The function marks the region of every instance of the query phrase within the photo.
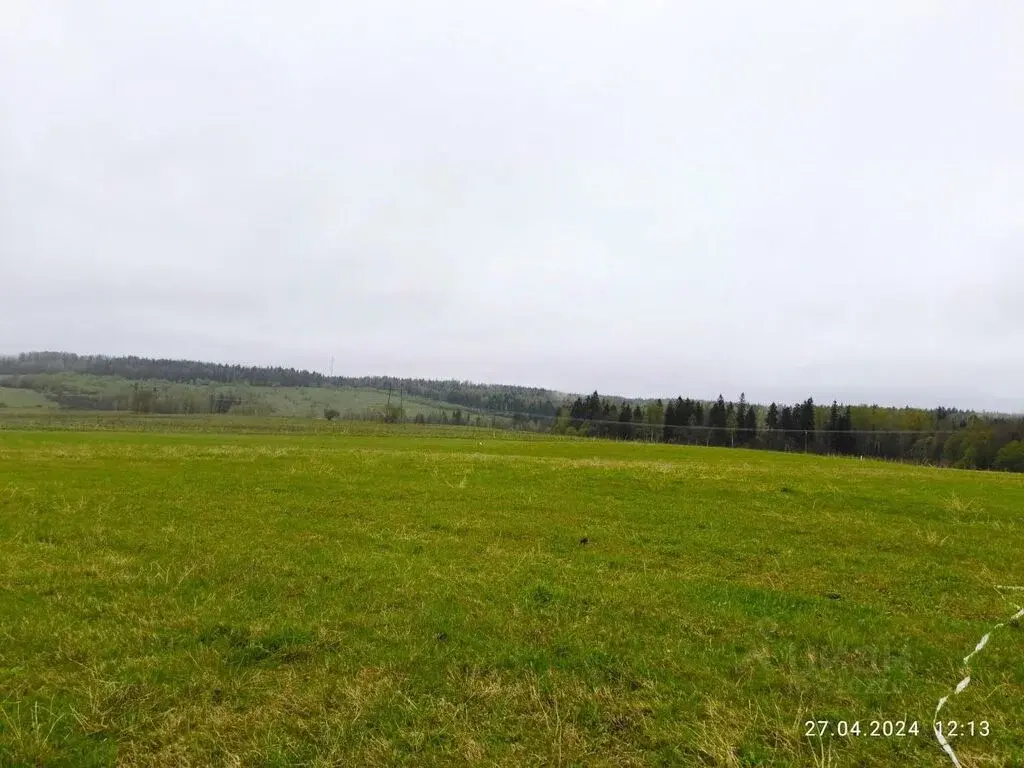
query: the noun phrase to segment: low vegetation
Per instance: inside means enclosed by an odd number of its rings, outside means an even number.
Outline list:
[[[393,408],[398,408],[411,419],[419,415],[439,420],[443,412],[454,412],[458,406],[429,401],[386,390],[363,388],[268,387],[241,382],[226,384],[207,382],[178,383],[166,380],[134,381],[116,376],[100,376],[76,373],[44,373],[0,377],[6,387],[0,388],[0,398],[19,408],[42,404],[54,408],[163,414],[226,414],[256,416],[276,415],[316,418],[329,409],[348,419],[382,418]],[[4,396],[4,392],[22,394],[18,396]]]
[[[1024,543],[1024,484],[1021,477],[785,453],[581,440],[468,428],[254,417],[22,414],[0,429],[0,765],[494,765],[950,766],[931,731],[934,708],[970,672],[970,684],[943,708],[944,719],[988,724],[988,735],[963,735],[953,744],[964,766],[1024,765],[1024,631],[1011,617],[1022,598],[1019,555]],[[807,720],[862,724],[862,735],[807,737]],[[918,722],[916,734],[870,736],[871,720]],[[963,660],[987,632],[991,639],[966,670]]]
[[[0,408],[11,409],[33,409],[37,408],[50,409],[56,408],[57,404],[39,392],[21,388],[13,388],[0,386]]]

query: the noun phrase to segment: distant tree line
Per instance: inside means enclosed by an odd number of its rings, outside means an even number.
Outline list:
[[[0,357],[2,385],[43,391],[65,408],[127,410],[143,413],[271,413],[272,408],[241,385],[280,387],[371,387],[450,404],[454,407],[409,418],[399,405],[359,412],[332,413],[331,417],[484,426],[615,439],[867,456],[969,468],[1024,471],[1024,418],[977,413],[946,408],[926,409],[814,403],[811,398],[795,404],[750,405],[742,393],[735,403],[721,396],[710,402],[680,397],[673,400],[630,400],[593,394],[566,401],[564,394],[540,388],[479,384],[454,380],[396,379],[385,377],[333,377],[293,368],[245,366],[134,357],[85,356],[59,352],[33,352]],[[60,373],[116,376],[136,382],[115,391],[84,392],[80,384],[62,383]],[[175,392],[146,383],[154,379],[191,386]]]
[[[106,376],[118,376],[130,379],[156,379],[184,383],[247,383],[260,386],[322,386],[327,377],[320,374],[288,368],[231,365],[182,360],[152,359],[132,356],[114,357],[56,352],[30,352],[12,356],[0,356],[0,374],[33,374],[70,372]]]
[[[726,402],[723,396],[710,403],[679,397],[666,403],[660,400],[643,403],[618,402],[601,398],[596,391],[585,398],[579,397],[563,406],[550,425],[551,432],[604,438],[651,441],[875,457],[973,469],[993,469],[1024,472],[1024,417],[985,415],[948,408],[924,409],[842,405],[835,401],[829,406],[817,406],[811,398],[793,405],[771,403],[767,408],[748,404],[743,394],[737,402]]]
[[[320,373],[291,368],[230,365],[183,360],[151,359],[133,356],[115,357],[44,351],[23,353],[15,356],[0,356],[0,375],[17,375],[73,373],[120,377],[133,380],[157,379],[171,382],[203,385],[211,383],[290,387],[353,387],[400,391],[406,395],[444,402],[477,411],[526,413],[554,417],[563,394],[539,388],[474,383],[455,380],[437,380],[375,376],[357,377],[327,376]]]
[[[3,386],[41,392],[62,408],[74,410],[123,411],[159,414],[223,414],[270,415],[274,408],[256,393],[217,385],[193,386],[177,385],[169,386],[165,383],[158,387],[151,382],[126,382],[114,378],[114,385],[96,386],[92,383],[103,379],[89,379],[82,381],[67,378],[59,374],[44,374],[4,376],[0,382]]]

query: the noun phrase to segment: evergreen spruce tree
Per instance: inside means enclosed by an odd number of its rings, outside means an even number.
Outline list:
[[[624,403],[620,410],[618,418],[619,423],[618,438],[626,440],[632,439],[633,435],[632,422],[632,410],[628,403]]]
[[[781,433],[780,447],[787,449],[796,444],[796,440],[797,420],[793,408],[789,406],[783,406],[780,412],[779,429]]]
[[[852,418],[852,409],[848,404],[843,410],[838,420],[838,427],[841,432],[839,436],[839,453],[852,454],[856,452],[856,437],[852,432],[853,427]]]
[[[664,419],[664,426],[663,433],[665,442],[673,442],[675,437],[676,411],[676,407],[674,402],[670,400],[665,408]]]
[[[749,444],[753,443],[757,436],[757,415],[755,410],[753,407],[749,407],[746,412],[745,421],[745,430],[747,443]]]
[[[579,429],[582,424],[585,417],[585,406],[581,398],[577,397],[570,409],[570,424],[574,429]]]
[[[841,439],[838,431],[840,428],[840,415],[838,403],[835,399],[830,408],[828,421],[826,428],[828,431],[828,443],[830,451],[838,453],[841,447]]]
[[[804,434],[799,436],[799,444],[802,450],[811,450],[816,440],[815,429],[815,410],[813,398],[809,398],[798,407],[799,428]]]
[[[721,393],[717,400],[710,408],[708,426],[711,428],[709,437],[712,444],[717,445],[722,445],[726,443],[727,413],[727,406]]]
[[[737,444],[742,445],[746,444],[747,440],[746,430],[747,410],[748,408],[745,397],[745,393],[741,393],[740,399],[736,407],[735,419],[737,430]]]

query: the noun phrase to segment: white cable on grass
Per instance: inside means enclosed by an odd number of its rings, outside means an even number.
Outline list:
[[[974,656],[986,647],[994,631],[1024,616],[1024,608],[1018,606],[1018,612],[1005,622],[996,623],[980,640],[973,651],[962,660],[967,674],[956,686],[952,695],[958,695],[968,688],[971,681],[969,663]],[[939,713],[951,697],[947,695],[940,698],[933,719],[933,729],[938,742],[950,758],[955,768],[963,768],[955,752],[942,732],[939,722]],[[1013,590],[1024,591],[1024,586],[994,585],[997,590]]]

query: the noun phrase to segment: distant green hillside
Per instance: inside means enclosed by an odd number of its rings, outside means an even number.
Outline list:
[[[225,384],[236,386],[244,384],[257,387],[368,390],[392,390],[425,403],[445,403],[455,407],[478,411],[537,414],[552,418],[569,395],[541,388],[479,383],[454,380],[438,380],[368,376],[356,377],[326,376],[321,373],[291,368],[234,365],[196,361],[86,355],[63,352],[40,351],[23,353],[15,356],[0,356],[0,375],[31,375],[73,373],[105,377],[119,377],[133,381],[157,380],[170,383],[198,385]]]
[[[84,356],[58,352],[33,352],[0,357],[0,386],[35,393],[19,396],[19,409],[53,403],[65,410],[119,411],[146,414],[226,414],[359,418],[392,422],[404,420],[511,427],[521,430],[605,438],[867,456],[969,468],[1024,471],[1024,417],[983,414],[948,408],[885,408],[806,399],[795,404],[747,402],[743,394],[735,403],[720,396],[713,402],[687,397],[626,400],[596,392],[581,397],[545,389],[450,380],[330,377],[314,372],[278,367],[260,367],[133,357]]]
[[[102,376],[67,372],[0,377],[0,401],[13,408],[43,407],[85,410],[138,410],[157,413],[186,413],[227,412],[261,415],[321,417],[328,408],[348,417],[381,415],[389,401],[388,391],[366,387],[313,387],[257,386],[242,382],[232,384],[214,383],[184,383],[155,379],[135,381],[119,376]],[[419,397],[405,396],[394,390],[390,398],[391,405],[403,407],[406,417],[438,417],[443,413],[451,413],[460,406]]]
[[[57,407],[56,403],[48,398],[42,393],[30,390],[0,386],[0,408],[46,408],[51,409]]]

